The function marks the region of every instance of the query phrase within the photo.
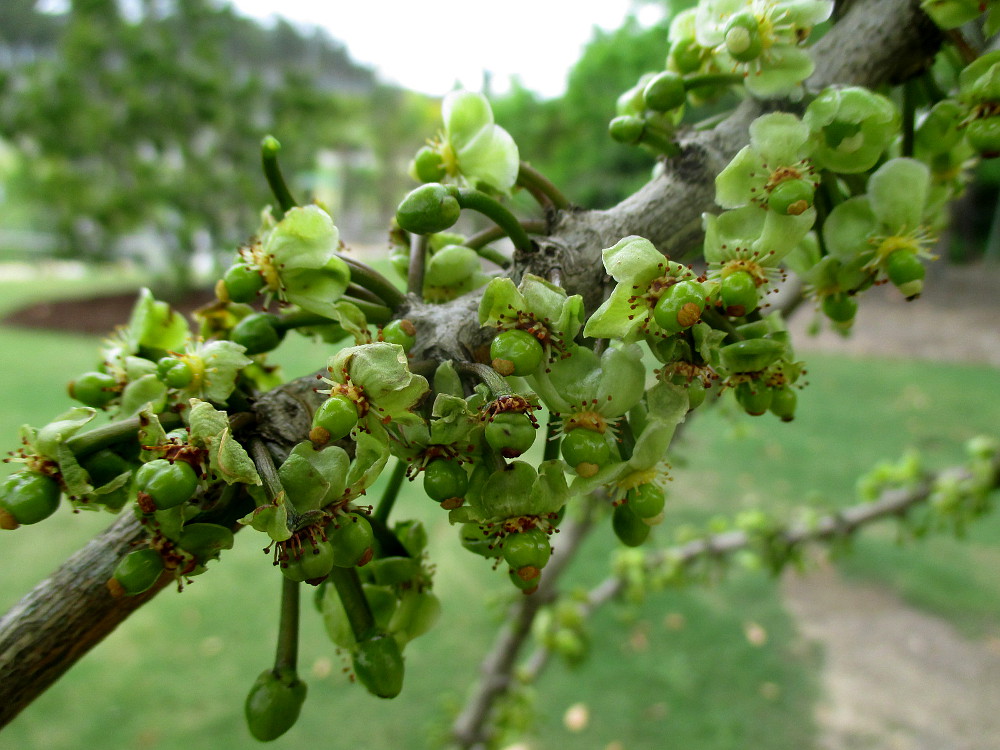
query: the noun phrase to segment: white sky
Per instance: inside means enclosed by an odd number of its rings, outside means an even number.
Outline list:
[[[290,21],[324,27],[331,36],[345,44],[354,60],[373,67],[383,80],[433,95],[444,95],[458,82],[465,88],[480,89],[483,69],[493,72],[493,91],[503,92],[511,76],[519,76],[524,86],[548,98],[562,94],[568,70],[577,59],[596,25],[606,29],[618,28],[633,6],[633,0],[508,0],[487,2],[480,0],[249,0],[229,0],[240,13],[265,20],[278,13]],[[642,21],[655,21],[662,9],[646,5],[639,16]]]

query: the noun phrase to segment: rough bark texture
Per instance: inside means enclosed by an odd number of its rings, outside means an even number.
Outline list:
[[[605,280],[599,252],[630,233],[645,236],[665,253],[676,256],[696,245],[701,236],[701,213],[713,210],[714,177],[746,141],[749,122],[769,108],[767,103],[747,101],[724,123],[712,131],[689,134],[681,139],[683,156],[665,164],[661,173],[634,195],[608,211],[567,211],[555,216],[553,233],[542,241],[537,252],[519,255],[511,274],[515,279],[527,272],[545,276],[556,267],[568,292],[582,294],[591,310],[602,299]],[[121,557],[142,534],[134,520],[123,517],[30,593],[0,621],[0,725],[6,723],[153,594],[114,601],[103,586]],[[816,46],[817,71],[811,82],[818,87],[831,82],[870,85],[899,80],[922,68],[940,40],[914,0],[871,0],[852,3],[850,13]],[[486,339],[475,320],[479,297],[473,294],[445,305],[433,306],[411,300],[404,311],[421,333],[414,356],[421,359],[470,359]],[[260,433],[276,447],[289,446],[308,430],[314,384],[301,379],[264,399],[258,410]]]

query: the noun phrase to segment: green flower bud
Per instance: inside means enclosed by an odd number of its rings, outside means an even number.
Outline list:
[[[285,332],[277,327],[279,320],[275,315],[267,313],[254,313],[243,318],[234,328],[231,335],[231,340],[235,343],[243,346],[247,355],[254,355],[270,351],[276,348],[284,338]]]
[[[699,70],[702,64],[704,49],[692,38],[677,39],[671,46],[668,55],[668,61],[672,62],[675,69],[682,75],[693,73]]]
[[[116,398],[119,394],[118,383],[114,377],[106,373],[93,371],[84,373],[69,383],[68,388],[69,396],[87,406],[95,408],[102,408]]]
[[[296,722],[307,694],[307,684],[299,680],[294,670],[285,669],[280,671],[268,670],[264,672],[257,678],[248,695],[245,704],[245,716],[250,733],[259,741],[264,742],[275,740],[289,730]]]
[[[359,642],[352,656],[353,668],[358,679],[373,695],[383,698],[393,698],[399,694],[402,687],[404,672],[404,664],[399,645],[394,637],[384,634],[379,634],[371,638]]]
[[[773,339],[755,338],[737,342],[720,348],[719,353],[723,368],[733,373],[757,372],[765,369],[779,359],[785,352],[784,344]]]
[[[426,271],[426,280],[429,285],[447,287],[457,285],[469,278],[481,269],[479,256],[473,249],[460,245],[451,244],[441,248],[430,257]]]
[[[619,116],[610,121],[609,128],[609,134],[614,140],[627,145],[635,145],[639,143],[642,137],[645,127],[645,123],[641,118],[633,116]]]
[[[169,387],[174,388],[183,388],[191,384],[194,377],[194,373],[190,365],[186,361],[173,357],[164,357],[159,360],[157,364],[157,375],[162,382]]]
[[[437,183],[429,183],[415,189],[406,196],[397,208],[396,219],[400,227],[407,231],[419,234],[431,234],[446,230],[456,223],[461,213],[461,208],[458,201],[449,188]]]
[[[686,101],[686,93],[683,80],[680,75],[672,72],[666,71],[653,78],[646,86],[643,91],[643,97],[646,107],[658,112],[668,112],[684,105]]]

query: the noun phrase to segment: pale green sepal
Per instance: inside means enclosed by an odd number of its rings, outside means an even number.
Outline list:
[[[601,355],[601,374],[597,384],[595,409],[605,418],[614,419],[626,413],[642,399],[645,386],[646,368],[642,360],[642,350],[636,343],[627,345],[610,347]]]
[[[282,492],[276,499],[275,504],[259,506],[249,514],[238,520],[241,525],[248,525],[257,530],[266,533],[273,541],[282,542],[290,538],[293,532],[289,527],[284,493]]]
[[[288,499],[299,513],[320,509],[341,497],[347,486],[347,478],[350,460],[345,450],[337,446],[328,446],[318,452],[308,440],[295,445],[278,470],[278,476],[284,488]]]
[[[72,498],[85,496],[93,491],[89,475],[79,464],[74,454],[65,443],[60,443],[57,447],[55,459],[59,467],[59,472],[65,488],[66,494]]]
[[[816,219],[816,209],[812,206],[798,215],[783,215],[773,211],[766,211],[761,236],[752,243],[752,249],[758,253],[758,261],[762,266],[775,267],[792,251],[811,229]]]
[[[478,414],[470,409],[465,399],[443,393],[439,393],[435,400],[432,410],[432,419],[429,436],[431,444],[448,445],[459,443],[474,443],[473,432],[482,426]]]
[[[751,146],[771,170],[797,163],[809,155],[809,128],[795,115],[783,112],[775,112],[756,118],[749,127]],[[807,53],[796,50],[807,57]]]
[[[649,314],[637,315],[632,300],[634,291],[632,287],[619,283],[608,297],[589,318],[584,328],[584,336],[592,338],[607,338],[630,342],[634,340],[641,324]]]
[[[815,231],[810,231],[783,260],[785,267],[802,277],[822,258],[818,240]]]
[[[382,471],[390,455],[388,447],[384,442],[364,432],[357,434],[355,456],[350,466],[347,477],[350,496],[355,497],[359,496],[374,483]]]
[[[167,388],[155,374],[149,374],[140,377],[128,383],[123,390],[120,398],[118,414],[119,418],[123,418],[133,416],[148,406],[154,411],[160,411],[165,407],[167,396]]]
[[[22,437],[31,437],[30,443],[36,454],[57,461],[60,447],[67,440],[75,434],[84,426],[94,419],[96,412],[94,408],[81,406],[69,409],[36,431],[26,425],[22,430]]]
[[[329,361],[329,370],[335,381],[344,382],[342,373],[347,372],[352,382],[364,391],[365,396],[380,416],[399,417],[418,402],[429,389],[426,379],[409,371],[406,353],[400,345],[383,342],[374,342],[369,344],[345,348],[336,353]]]
[[[125,329],[124,341],[130,353],[135,353],[142,347],[156,350],[175,351],[182,350],[190,334],[188,324],[184,317],[172,310],[166,302],[157,301],[148,288],[142,288]]]
[[[815,64],[809,52],[796,47],[784,46],[771,49],[767,54],[767,64],[758,71],[751,70],[744,81],[747,91],[756,98],[769,98],[792,94],[799,85],[815,71]]]
[[[190,431],[190,444],[207,450],[210,469],[229,484],[239,483],[257,485],[263,484],[252,460],[240,443],[232,436],[227,415],[223,412],[216,410],[210,403],[196,399],[190,399],[191,408],[188,416]]]
[[[876,230],[878,222],[866,195],[851,198],[836,206],[830,213],[822,227],[823,237],[828,252],[844,261],[848,261],[860,253],[868,249],[867,240]]]
[[[183,392],[186,396],[220,404],[224,404],[234,389],[240,372],[254,361],[244,354],[245,348],[241,345],[225,340],[217,340],[195,345],[183,358],[191,363],[199,374]]]
[[[759,156],[751,146],[744,146],[715,178],[715,202],[723,208],[732,209],[747,205],[755,194],[749,190],[754,186],[763,187],[767,180],[767,175]]]
[[[868,182],[868,195],[872,210],[881,224],[890,229],[895,234],[901,234],[915,229],[921,225],[930,185],[930,170],[922,162],[909,158],[896,158],[887,162],[872,174]]]
[[[634,234],[620,240],[613,246],[602,251],[602,260],[607,273],[620,283],[646,286],[654,279],[662,275],[665,259],[650,241]]]
[[[167,443],[167,434],[161,424],[157,414],[147,407],[141,410],[138,415],[140,423],[137,439],[141,448],[139,457],[142,462],[147,462],[162,457],[161,453],[151,448]]]

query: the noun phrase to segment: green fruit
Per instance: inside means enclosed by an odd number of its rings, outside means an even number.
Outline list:
[[[719,351],[722,367],[732,373],[757,372],[765,369],[778,360],[785,352],[785,346],[782,342],[772,339],[747,339],[722,347]]]
[[[285,668],[279,671],[267,670],[258,677],[248,694],[245,704],[245,714],[249,730],[255,739],[264,742],[275,740],[286,732],[295,724],[307,694],[307,684],[298,679],[294,670]]]
[[[328,539],[333,548],[333,564],[339,567],[351,567],[364,565],[371,559],[374,540],[374,535],[370,524],[365,517],[359,514],[351,513],[338,520],[338,525],[328,528],[327,533]]]
[[[357,678],[372,694],[382,698],[393,698],[401,692],[404,673],[404,665],[401,650],[395,638],[385,634],[379,634],[371,638],[359,642],[352,656],[352,663]]]
[[[745,271],[738,271],[725,276],[720,282],[720,298],[728,316],[737,317],[742,317],[756,309],[759,300],[756,281],[751,274]]]
[[[359,415],[355,402],[346,395],[337,393],[329,396],[315,412],[313,418],[313,427],[327,431],[326,440],[320,442],[336,441],[346,437],[357,424]]]
[[[529,449],[535,440],[536,428],[527,414],[519,412],[505,412],[494,416],[486,425],[484,433],[487,442],[493,450],[499,453],[505,458],[514,458],[523,454]]]
[[[467,474],[463,467],[458,462],[446,459],[436,459],[428,464],[424,471],[423,488],[427,495],[437,502],[443,502],[452,498],[461,498],[465,496],[469,483]]]
[[[793,420],[797,402],[797,396],[795,390],[791,388],[785,387],[773,391],[771,401],[769,408],[772,413],[777,416],[783,421],[788,422]]]
[[[499,333],[492,341],[490,347],[490,354],[493,368],[502,375],[528,376],[535,372],[542,362],[544,355],[543,347],[536,337],[523,330],[516,329]]]
[[[411,349],[416,340],[416,330],[412,322],[406,319],[398,319],[390,322],[383,327],[381,332],[382,338],[386,342],[400,345],[407,352]]]
[[[726,49],[735,60],[742,62],[750,62],[760,56],[764,49],[762,36],[760,30],[760,24],[753,13],[746,11],[732,15],[726,26],[724,34],[724,41]]]
[[[247,303],[252,302],[264,285],[264,278],[258,270],[244,263],[236,263],[227,270],[223,278],[223,283],[230,301],[238,303]]]
[[[610,447],[604,435],[594,431],[582,428],[578,428],[565,433],[561,445],[561,451],[566,462],[580,474],[586,476],[591,476],[596,470],[591,472],[590,467],[599,468],[608,463],[611,456]]]
[[[293,581],[315,581],[327,577],[334,566],[335,553],[333,545],[327,541],[318,541],[313,544],[305,543],[302,547],[299,557],[283,562],[281,566],[281,572],[287,578]]]
[[[653,310],[653,317],[658,326],[668,333],[676,333],[693,325],[698,321],[705,306],[706,295],[703,285],[699,282],[692,280],[684,280],[670,286],[657,302]]]
[[[418,151],[410,165],[410,174],[420,182],[427,183],[438,182],[446,176],[446,171],[441,153],[429,146],[424,146]]]
[[[270,351],[276,348],[284,338],[285,332],[278,327],[279,320],[277,316],[267,313],[253,313],[240,320],[231,333],[231,340],[244,347],[246,355],[254,355]]]
[[[630,509],[629,504],[615,506],[612,517],[612,527],[615,534],[623,544],[632,547],[640,546],[648,537],[652,528]]]
[[[501,556],[502,550],[491,530],[483,527],[473,521],[462,525],[460,529],[460,540],[463,547],[472,552],[486,558],[496,558]]]
[[[188,501],[193,497],[198,485],[198,476],[192,465],[184,461],[171,462],[165,459],[156,459],[141,466],[136,473],[136,484],[138,491],[149,498],[157,510],[172,508]],[[151,512],[144,507],[144,512]]]
[[[1000,153],[1000,117],[995,116],[974,120],[966,125],[966,136],[971,146],[983,155],[994,156]]]
[[[812,183],[802,179],[789,179],[778,184],[771,190],[768,199],[768,208],[782,215],[800,215],[810,208],[813,204],[815,189]]]
[[[705,400],[707,395],[707,390],[700,378],[696,378],[687,384],[687,393],[689,401],[689,409],[694,409],[701,405]]]
[[[160,380],[166,385],[173,388],[183,388],[189,385],[192,381],[194,376],[194,372],[189,364],[183,360],[173,357],[163,357],[157,363],[157,374]]]
[[[9,475],[0,487],[0,528],[10,530],[22,525],[34,524],[52,515],[58,507],[61,493],[60,484],[51,477],[34,471],[26,470]]]
[[[109,374],[94,371],[83,373],[68,384],[69,396],[87,406],[95,408],[102,408],[116,398],[119,394],[117,380]]]
[[[539,572],[548,561],[551,555],[551,549],[548,539],[548,535],[542,530],[536,528],[521,532],[508,534],[503,541],[502,548],[502,555],[507,564],[523,578],[528,574],[529,579],[538,574],[524,569],[531,568]]]
[[[922,292],[926,270],[923,264],[915,253],[905,250],[896,250],[888,255],[885,261],[885,271],[890,280],[907,299],[914,299]]]
[[[654,518],[662,512],[665,505],[665,494],[659,486],[651,483],[646,483],[630,489],[626,494],[627,503],[632,512],[641,519]]]
[[[402,229],[418,234],[431,234],[444,231],[454,225],[461,213],[461,208],[455,196],[446,186],[435,183],[430,183],[417,188],[409,193],[398,206],[396,214],[396,221]]]
[[[822,301],[822,309],[825,315],[831,320],[838,323],[848,323],[854,320],[857,310],[857,303],[852,296],[841,294],[826,295]]]
[[[743,382],[738,384],[735,390],[736,399],[746,413],[752,416],[760,416],[768,411],[773,397],[772,390],[761,384],[749,382]]]
[[[150,589],[159,579],[164,569],[164,563],[160,554],[155,550],[147,548],[130,552],[117,565],[113,575],[114,580],[120,588],[123,595],[134,596],[140,594]],[[117,586],[111,585],[112,591],[116,590]]]
[[[655,111],[663,113],[676,109],[684,105],[686,101],[686,93],[682,77],[675,73],[667,71],[659,74],[649,81],[643,91],[643,98],[646,107]]]

